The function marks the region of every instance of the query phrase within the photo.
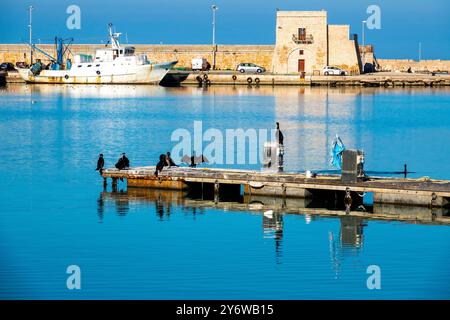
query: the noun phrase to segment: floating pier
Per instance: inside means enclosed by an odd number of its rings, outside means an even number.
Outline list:
[[[126,179],[127,186],[171,190],[188,190],[199,193],[213,195],[216,203],[221,196],[248,195],[290,198],[302,198],[328,202],[336,204],[343,204],[345,197],[351,195],[352,201],[352,207],[362,204],[364,194],[372,192],[374,204],[383,204],[421,206],[440,208],[450,206],[450,181],[444,180],[393,178],[371,177],[359,182],[351,183],[342,183],[340,175],[318,175],[312,178],[307,178],[305,174],[295,173],[272,173],[260,171],[207,168],[197,168],[179,167],[165,168],[158,176],[154,176],[155,166],[131,168],[127,170],[105,169],[102,174],[106,186],[108,177],[112,182],[113,189],[117,188],[117,181]]]

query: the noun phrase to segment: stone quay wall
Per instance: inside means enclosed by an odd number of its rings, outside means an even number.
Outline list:
[[[270,73],[273,69],[272,62],[275,45],[218,45],[216,50],[216,68],[220,70],[235,70],[238,64],[244,62],[251,62],[265,67]],[[150,60],[156,62],[160,62],[174,60],[178,60],[176,67],[180,67],[191,68],[191,59],[201,57],[206,58],[212,65],[213,57],[213,47],[210,45],[152,45],[134,44],[137,54],[143,53],[147,54]],[[425,60],[419,61],[403,59],[377,59],[379,65],[382,71],[393,71],[406,72],[410,67],[413,72],[428,71],[450,71],[450,60]],[[21,61],[29,62],[30,58],[30,50],[28,46],[24,44],[0,44],[0,62],[10,62],[15,63]],[[75,44],[70,47],[72,54],[87,54],[94,55],[97,48],[101,48],[105,44]],[[55,50],[53,44],[43,44],[38,46],[40,48],[54,56]],[[48,60],[43,54],[36,52],[33,57]]]
[[[137,54],[147,54],[148,58],[153,62],[158,62],[178,60],[176,67],[181,67],[190,68],[192,58],[206,58],[211,65],[213,64],[213,45],[153,45],[131,44],[128,46],[134,46]],[[268,71],[272,70],[273,45],[218,45],[216,49],[216,69],[223,70],[235,70],[238,64],[244,62],[251,62],[265,67]],[[22,44],[0,44],[0,62],[10,62],[15,63],[19,61],[30,62],[30,50],[29,46]],[[70,49],[73,55],[80,54],[84,54],[95,55],[95,50],[105,45],[99,44],[79,44],[75,45],[71,45]],[[51,44],[42,44],[37,46],[54,57],[55,55],[55,47]],[[45,60],[49,60],[43,54],[36,52],[33,57]]]

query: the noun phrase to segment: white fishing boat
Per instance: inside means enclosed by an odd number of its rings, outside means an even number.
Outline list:
[[[159,63],[154,63],[150,62],[145,54],[135,55],[135,48],[130,46],[122,47],[119,42],[120,33],[114,33],[112,30],[112,24],[109,24],[110,47],[101,48],[96,50],[95,58],[87,55],[75,55],[73,63],[70,58],[63,63],[63,57],[62,49],[58,49],[58,58],[53,57],[34,46],[33,47],[48,57],[51,61],[50,66],[45,66],[38,60],[31,68],[23,69],[19,69],[19,73],[24,80],[29,83],[84,84],[158,84],[172,67],[178,62],[174,61]]]

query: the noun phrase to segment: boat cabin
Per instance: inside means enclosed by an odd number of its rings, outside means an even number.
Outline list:
[[[119,57],[130,57],[134,56],[135,48],[133,47],[127,47],[123,48],[121,47],[119,48],[112,48],[100,49],[96,50],[95,61],[112,61]]]

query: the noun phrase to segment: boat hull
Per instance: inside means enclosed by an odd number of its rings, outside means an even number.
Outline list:
[[[150,64],[134,66],[121,65],[119,66],[102,64],[100,67],[95,67],[94,63],[89,71],[84,68],[80,71],[75,64],[70,70],[43,70],[37,75],[33,75],[29,69],[19,69],[19,73],[23,80],[29,83],[71,84],[158,84],[172,67],[176,64],[176,61],[156,64]]]

